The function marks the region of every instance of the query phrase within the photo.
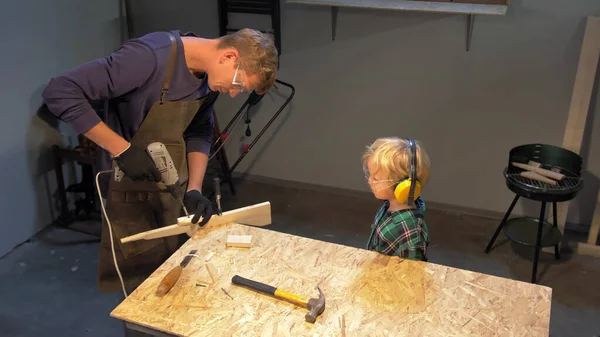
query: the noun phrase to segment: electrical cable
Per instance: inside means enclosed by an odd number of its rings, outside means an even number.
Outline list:
[[[212,156],[209,157],[209,161],[215,156],[226,143],[229,139],[231,137],[227,136],[223,142],[220,138],[217,140],[213,146],[217,144],[217,142],[221,141],[221,145],[216,149],[212,155]],[[242,115],[240,114],[236,120],[234,122],[232,129],[232,131],[236,129],[235,128],[238,123],[241,119]]]
[[[125,287],[123,279],[118,266],[114,244],[113,238],[112,227],[109,220],[103,200],[101,191],[99,185],[99,179],[100,174],[105,173],[114,173],[114,170],[105,170],[97,173],[95,181],[101,205],[102,210],[106,221],[108,226],[114,264],[122,286],[123,293],[126,299],[128,296]]]

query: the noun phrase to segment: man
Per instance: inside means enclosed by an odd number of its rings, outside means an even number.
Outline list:
[[[103,228],[99,267],[99,287],[105,291],[114,291],[122,287],[135,288],[179,247],[181,238],[165,238],[121,244],[120,238],[159,227],[174,224],[181,213],[181,204],[158,183],[160,176],[153,162],[145,151],[147,144],[158,141],[164,143],[175,164],[185,189],[184,203],[189,212],[195,214],[192,221],[202,227],[213,214],[211,203],[201,192],[212,141],[213,122],[212,111],[214,101],[219,93],[228,93],[234,98],[239,92],[252,91],[263,94],[270,89],[276,78],[278,55],[271,36],[252,29],[243,29],[235,33],[215,39],[200,38],[191,33],[183,34],[178,31],[152,33],[128,41],[109,56],[90,61],[52,79],[43,93],[43,98],[50,111],[73,128],[75,132],[90,139],[105,151],[99,151],[98,171],[117,167],[125,174],[119,182],[107,174],[100,185],[103,199],[107,200],[107,216],[114,236],[116,257],[125,285],[119,285],[113,259],[108,228]],[[89,104],[89,100],[106,100],[108,108],[102,120]]]

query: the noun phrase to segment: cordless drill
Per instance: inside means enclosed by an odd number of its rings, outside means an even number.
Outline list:
[[[176,168],[175,167],[172,159],[167,149],[163,143],[159,142],[153,142],[147,146],[146,151],[155,164],[161,175],[161,180],[165,185],[168,192],[182,204],[185,213],[189,218],[189,214],[183,202],[183,193]],[[125,174],[117,167],[115,169],[115,181],[120,181]]]

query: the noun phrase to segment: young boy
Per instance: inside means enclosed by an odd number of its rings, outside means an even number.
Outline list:
[[[378,139],[368,147],[363,156],[363,168],[366,178],[375,197],[380,200],[384,200],[375,217],[366,249],[377,251],[383,254],[416,260],[427,261],[427,250],[429,243],[429,237],[427,227],[424,219],[425,203],[420,194],[421,187],[425,185],[429,179],[430,163],[428,155],[416,140],[393,137]],[[414,185],[414,203],[409,200],[411,181]],[[409,180],[411,176],[411,169],[416,178],[416,182]]]

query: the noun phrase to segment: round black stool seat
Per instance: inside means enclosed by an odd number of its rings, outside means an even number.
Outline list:
[[[555,258],[560,258],[558,245],[562,239],[562,235],[557,227],[557,216],[556,203],[572,200],[583,187],[583,182],[581,177],[582,161],[581,157],[575,153],[559,147],[543,144],[529,144],[516,147],[510,150],[508,166],[503,170],[506,186],[516,195],[485,251],[489,254],[491,247],[502,229],[509,240],[523,245],[535,247],[535,253],[532,277],[532,283],[536,283],[537,265],[539,257],[539,251],[541,247],[555,246]],[[542,202],[539,218],[524,217],[512,219],[507,221],[516,203],[520,197]],[[553,226],[544,221],[546,202],[551,202],[553,206]],[[560,175],[560,179],[554,175]]]

